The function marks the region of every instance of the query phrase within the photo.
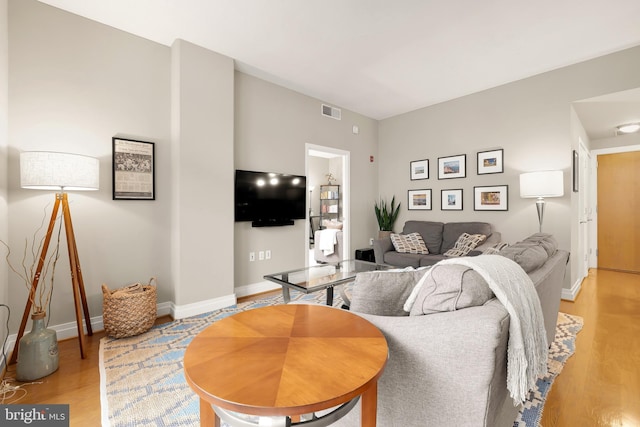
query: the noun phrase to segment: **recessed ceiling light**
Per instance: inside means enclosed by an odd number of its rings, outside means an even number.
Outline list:
[[[626,134],[630,133],[634,133],[640,130],[640,123],[628,123],[630,124],[626,124],[617,126],[617,131],[620,133]]]

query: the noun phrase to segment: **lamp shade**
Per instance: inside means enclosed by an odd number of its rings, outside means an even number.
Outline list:
[[[552,197],[560,197],[564,195],[563,175],[563,171],[540,171],[538,172],[534,172],[524,173],[520,175],[520,197],[525,198]]]
[[[87,191],[99,189],[99,162],[97,158],[81,155],[66,153],[33,151],[35,152],[21,152],[20,157],[21,188],[45,190],[64,190]]]

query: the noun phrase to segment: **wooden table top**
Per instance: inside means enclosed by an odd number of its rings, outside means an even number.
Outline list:
[[[368,321],[347,311],[319,305],[294,305],[269,306],[241,312],[214,323],[195,337],[186,350],[184,360],[185,377],[190,386],[201,398],[222,408],[243,413],[263,416],[298,415],[326,409],[346,402],[360,395],[376,382],[382,373],[388,357],[387,343],[381,332]]]

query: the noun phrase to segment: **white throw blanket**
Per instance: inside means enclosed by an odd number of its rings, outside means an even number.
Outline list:
[[[334,246],[337,242],[337,236],[338,229],[324,229],[318,232],[319,238],[318,247],[323,253],[326,256],[330,255],[334,253]]]
[[[506,308],[510,316],[509,338],[508,343],[507,386],[515,405],[521,404],[528,396],[528,391],[534,388],[537,378],[547,372],[548,345],[540,301],[532,281],[522,268],[515,262],[501,255],[482,255],[474,257],[451,258],[441,261],[437,264],[458,264],[472,268],[484,278],[497,298]]]

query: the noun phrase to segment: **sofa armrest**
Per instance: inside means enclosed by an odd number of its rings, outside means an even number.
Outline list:
[[[394,247],[390,237],[386,237],[382,239],[375,239],[373,242],[373,246],[374,252],[375,262],[379,264],[384,264],[384,253],[394,250]]]
[[[472,425],[495,426],[495,422],[504,405],[514,408],[506,387],[506,347],[508,338],[509,316],[506,310],[495,298],[482,306],[468,308],[456,311],[423,316],[393,317],[358,314],[378,327],[386,337],[390,356],[385,371],[379,380],[378,425],[391,425],[391,420],[401,420],[406,426],[431,425]]]

